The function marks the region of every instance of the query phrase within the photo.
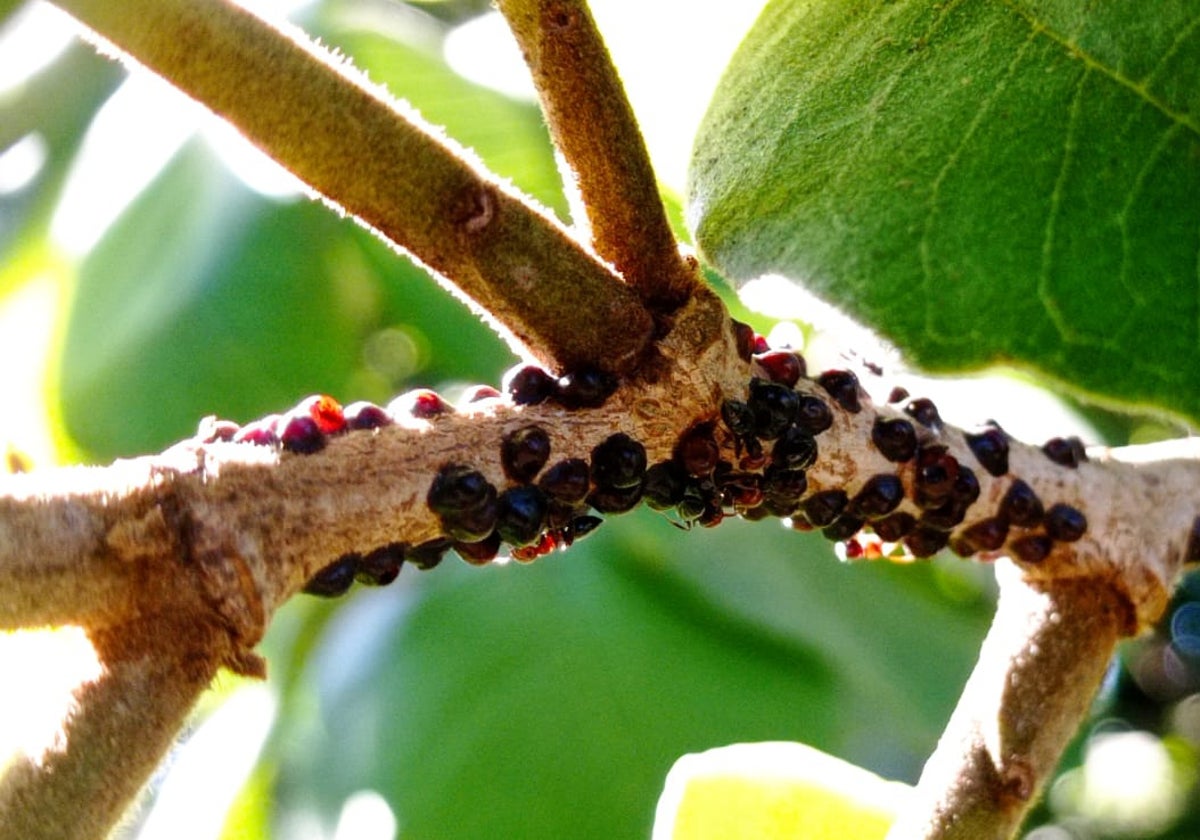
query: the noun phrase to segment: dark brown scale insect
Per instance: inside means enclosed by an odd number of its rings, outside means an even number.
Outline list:
[[[960,469],[960,465],[944,446],[928,446],[918,452],[914,479],[916,488],[916,504],[923,509],[933,509],[941,506],[953,497]]]
[[[757,363],[767,375],[770,380],[788,387],[793,387],[806,372],[806,365],[801,355],[789,350],[773,350],[754,357]]]
[[[831,427],[833,422],[833,414],[827,403],[819,397],[808,394],[800,394],[795,424],[812,435],[818,435]]]
[[[551,374],[539,367],[532,365],[520,365],[509,370],[504,376],[502,385],[503,389],[516,405],[531,405],[540,404],[558,392],[558,382]]]
[[[880,418],[875,419],[872,429],[872,442],[884,457],[893,462],[905,462],[913,458],[917,451],[917,438],[915,429],[909,421],[901,418]]]
[[[560,461],[547,469],[538,482],[538,486],[552,499],[570,505],[581,504],[586,497],[590,488],[590,470],[586,461],[575,458]]]
[[[787,513],[777,515],[788,515],[795,510],[801,498],[807,490],[807,478],[805,472],[801,470],[794,470],[782,469],[773,465],[764,473],[761,487],[764,499],[787,509]]]
[[[950,531],[965,519],[966,507],[954,499],[950,500],[935,508],[924,510],[917,522],[922,526],[937,530]]]
[[[689,476],[700,477],[711,475],[718,463],[720,456],[719,448],[713,436],[713,428],[711,423],[703,423],[693,427],[684,433],[676,445],[674,456],[676,461]]]
[[[751,380],[748,403],[754,415],[753,435],[763,439],[774,439],[797,420],[800,403],[800,397],[795,391],[785,386],[762,379],[756,378]]]
[[[719,504],[711,503],[696,521],[703,527],[710,528],[721,524],[725,516],[724,512]]]
[[[894,511],[904,498],[904,487],[898,476],[890,474],[879,474],[870,478],[852,500],[848,504],[847,513],[853,516],[870,520],[880,518]]]
[[[1079,540],[1087,530],[1087,520],[1083,513],[1069,505],[1059,503],[1054,505],[1046,512],[1044,522],[1047,535],[1057,542],[1071,542]]]
[[[750,522],[756,522],[770,517],[776,515],[767,509],[766,505],[761,505],[757,507],[743,509],[738,511],[738,515],[743,519]]]
[[[822,529],[823,536],[832,541],[838,542],[850,539],[862,529],[865,523],[862,519],[848,515],[842,515],[831,524]]]
[[[722,420],[728,429],[738,438],[749,438],[753,436],[755,426],[754,413],[748,403],[738,400],[728,399],[722,402],[721,411]]]
[[[745,447],[745,452],[739,459],[738,465],[741,470],[746,471],[752,471],[761,469],[767,464],[767,457],[760,442],[754,438],[750,438],[742,442]]]
[[[898,542],[916,526],[916,520],[910,513],[900,511],[870,523],[872,528],[880,539],[887,542]]]
[[[439,517],[446,532],[452,539],[467,543],[477,542],[487,537],[495,527],[497,514],[497,491],[481,473],[467,466],[450,464],[441,469],[435,478],[427,495],[427,504]]]
[[[927,398],[918,398],[911,401],[904,407],[904,411],[918,423],[927,428],[938,428],[941,424],[941,419],[935,404]]]
[[[896,404],[903,401],[909,397],[909,393],[905,388],[898,386],[892,388],[887,399],[888,404]]]
[[[615,376],[593,367],[584,367],[560,377],[552,396],[555,401],[569,409],[594,408],[600,407],[617,388],[619,382]]]
[[[645,503],[652,509],[661,512],[675,507],[682,500],[687,481],[687,476],[682,466],[674,461],[664,461],[652,465],[646,472],[643,493]]]
[[[817,461],[818,447],[814,437],[798,426],[792,425],[785,429],[778,437],[772,449],[772,464],[782,469],[795,470],[805,469]]]
[[[1001,501],[999,512],[1010,524],[1022,527],[1035,527],[1042,522],[1044,515],[1044,509],[1041,501],[1031,487],[1021,479],[1016,479],[1012,484]]]
[[[1000,549],[1005,543],[1008,533],[1008,524],[1000,517],[991,517],[975,523],[962,532],[955,544],[956,551],[961,547],[966,550],[958,552],[964,556],[969,556],[982,551],[995,551]]]
[[[368,401],[357,401],[345,407],[344,414],[347,428],[351,430],[367,430],[386,427],[393,424],[393,417],[383,408]]]
[[[279,438],[283,448],[291,452],[301,454],[310,454],[318,452],[326,446],[326,436],[322,433],[318,423],[306,414],[288,415],[282,422],[282,427],[279,433]]]
[[[640,485],[647,467],[646,449],[643,445],[626,434],[618,432],[610,436],[593,448],[591,455],[591,475],[598,486],[604,488],[624,489]]]
[[[977,500],[980,493],[980,486],[974,472],[967,467],[959,464],[951,495],[949,499],[936,507],[924,510],[919,520],[921,525],[941,530],[950,530],[962,522],[970,506]]]
[[[1036,564],[1046,559],[1053,547],[1052,540],[1046,535],[1028,535],[1012,541],[1009,545],[1009,550],[1020,561],[1031,564]]]
[[[821,374],[816,380],[845,411],[852,413],[858,413],[861,409],[858,378],[849,370],[830,370]]]
[[[739,356],[743,361],[749,362],[755,350],[756,344],[756,335],[754,330],[748,325],[739,321],[731,319],[734,332],[736,348]]]
[[[960,463],[951,498],[966,508],[977,501],[982,490],[974,471]]]
[[[977,433],[969,433],[964,435],[966,443],[979,463],[992,476],[999,477],[1007,474],[1009,467],[1008,461],[1009,447],[1007,435],[997,427],[989,427]]]
[[[501,539],[513,546],[520,547],[536,542],[546,523],[548,507],[547,499],[540,489],[531,485],[520,485],[506,490],[498,496],[495,528]]]
[[[400,572],[407,547],[405,543],[392,543],[373,550],[360,558],[357,565],[356,580],[364,585],[379,586],[387,585],[396,579]]]
[[[582,515],[574,518],[560,530],[557,536],[558,541],[565,547],[571,546],[573,542],[586,536],[595,530],[604,521],[599,517],[588,515]]]
[[[1055,463],[1072,469],[1077,468],[1079,464],[1088,460],[1085,448],[1079,437],[1072,436],[1067,438],[1057,437],[1048,440],[1042,447],[1044,454]]]
[[[302,591],[307,594],[329,598],[342,596],[349,590],[354,581],[360,557],[358,554],[352,553],[341,557],[317,571],[305,584]]]
[[[502,544],[500,533],[494,531],[491,535],[480,541],[472,543],[454,542],[452,548],[467,563],[473,565],[485,565],[495,559],[498,554]]]
[[[598,512],[608,514],[617,514],[626,512],[633,509],[641,500],[643,493],[643,481],[639,481],[636,485],[624,488],[598,487],[587,499],[588,503]]]
[[[723,501],[727,499],[728,507],[736,513],[761,506],[765,500],[765,494],[761,486],[754,484],[730,484],[723,487]]]
[[[452,545],[452,540],[445,538],[436,538],[405,550],[405,562],[421,570],[428,570],[438,566]]]
[[[440,469],[432,484],[427,497],[427,503],[434,512],[440,514],[452,514],[479,506],[495,493],[495,489],[480,472],[466,465],[458,464],[448,464]]]
[[[849,500],[845,490],[834,489],[816,493],[801,503],[801,508],[807,521],[814,527],[823,528],[833,523],[844,512]]]
[[[697,519],[702,516],[709,507],[709,502],[707,496],[701,487],[696,484],[690,484],[685,487],[681,500],[676,506],[675,510],[680,519],[686,522]]]
[[[512,480],[523,483],[530,482],[545,465],[551,452],[551,444],[548,434],[541,428],[535,425],[528,425],[515,430],[504,436],[501,443],[501,463],[505,473]]]
[[[903,538],[904,544],[915,558],[926,558],[931,557],[947,546],[949,539],[948,532],[925,527],[918,525]]]

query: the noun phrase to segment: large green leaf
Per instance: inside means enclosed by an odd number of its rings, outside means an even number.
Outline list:
[[[952,706],[985,629],[989,607],[984,601],[954,602],[939,591],[933,566],[902,569],[837,564],[824,540],[763,524],[728,523],[717,530],[681,534],[657,516],[644,512],[610,522],[569,552],[526,567],[473,569],[453,559],[423,576],[415,602],[391,592],[363,593],[333,614],[307,680],[318,700],[293,695],[289,704],[310,714],[308,727],[290,713],[291,730],[279,732],[281,816],[318,805],[332,820],[345,796],[367,787],[387,795],[407,839],[647,837],[655,801],[669,766],[682,754],[727,743],[776,739],[805,741],[895,775],[914,778]]]
[[[1182,0],[1145,5],[1098,0],[848,3],[837,0],[776,0],[768,6],[730,65],[698,135],[691,172],[689,217],[701,249],[716,266],[740,282],[767,273],[783,274],[844,309],[897,343],[919,365],[944,372],[1003,361],[1040,370],[1097,399],[1152,407],[1200,419],[1200,1]]]

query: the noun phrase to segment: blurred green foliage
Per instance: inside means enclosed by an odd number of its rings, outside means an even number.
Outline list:
[[[531,565],[472,569],[452,559],[430,573],[406,572],[387,590],[358,591],[336,605],[299,598],[278,615],[264,644],[278,710],[270,738],[227,819],[225,837],[330,837],[349,796],[367,789],[384,795],[406,839],[647,837],[662,778],[681,753],[743,740],[801,740],[899,778],[915,780],[969,669],[992,608],[985,569],[949,560],[907,567],[839,564],[825,541],[764,523],[682,533],[661,517],[644,512],[615,519],[571,550]],[[0,151],[35,133],[50,150],[32,182],[0,196],[0,309],[49,272],[62,287],[62,308],[24,340],[49,347],[52,365],[34,399],[47,399],[60,455],[95,462],[152,451],[190,434],[201,416],[213,413],[241,421],[284,409],[309,392],[380,401],[409,387],[496,381],[514,357],[495,335],[413,265],[364,230],[310,199],[265,197],[241,182],[203,137],[187,141],[88,252],[76,260],[56,243],[52,223],[85,130],[120,80],[114,66],[77,46],[0,98]],[[441,61],[438,41],[449,28],[481,10],[479,2],[432,4],[433,17],[408,7],[329,1],[307,9],[305,24],[479,153],[486,162],[561,214],[564,206],[547,137],[536,108],[465,82]],[[11,356],[0,370],[3,385],[26,363]],[[21,430],[0,427],[0,444],[22,445]]]

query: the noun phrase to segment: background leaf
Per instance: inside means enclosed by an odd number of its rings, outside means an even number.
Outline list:
[[[344,798],[363,788],[382,791],[394,806],[405,838],[573,837],[600,838],[647,836],[665,773],[681,754],[737,741],[800,740],[913,780],[973,662],[991,607],[984,598],[948,599],[935,566],[896,569],[838,564],[824,540],[778,528],[729,523],[716,530],[681,534],[658,515],[643,513],[614,519],[569,552],[529,565],[472,569],[453,558],[424,576],[411,599],[386,592],[356,594],[323,628],[306,682],[316,695],[296,684],[287,703],[309,711],[307,726],[293,726],[281,740],[281,814],[313,806],[305,792],[320,790],[320,807],[330,822]]]
[[[691,172],[689,217],[704,255],[739,281],[770,273],[783,274],[873,326],[925,368],[948,372],[1002,361],[1035,368],[1082,392],[1110,401],[1151,406],[1200,421],[1200,288],[1196,282],[1200,232],[1200,4],[1177,2],[1157,5],[1152,13],[1121,3],[1025,2],[844,4],[830,0],[776,0],[767,7],[728,69],[697,138]]]

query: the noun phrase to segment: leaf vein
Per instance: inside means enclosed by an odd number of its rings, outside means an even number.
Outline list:
[[[1027,51],[1035,39],[1032,32],[1014,55],[1002,75],[987,95],[980,98],[970,121],[963,132],[959,142],[950,154],[930,185],[924,217],[924,223],[918,248],[922,272],[925,330],[927,335],[936,335],[933,327],[934,303],[938,298],[934,284],[933,261],[930,251],[930,240],[934,230],[940,190],[948,175],[959,162],[983,122],[993,103],[1005,89],[1014,76]]]
[[[1077,130],[1082,114],[1083,93],[1090,70],[1086,68],[1076,82],[1068,114],[1059,169],[1051,194],[1044,231],[1038,281],[1038,296],[1048,315],[1064,342],[1073,342],[1077,340],[1076,334],[1070,327],[1050,287],[1057,223],[1061,212],[1063,195],[1071,169],[1077,144]]]
[[[1003,4],[1027,22],[1033,35],[1043,35],[1061,47],[1067,52],[1115,83],[1127,89],[1140,99],[1146,102],[1174,123],[1187,127],[1194,134],[1200,137],[1200,117],[1174,108],[1162,98],[1154,95],[1147,86],[1157,68],[1140,81],[1129,78],[1117,68],[1110,67],[1085,50],[1070,37],[1048,26],[1036,17],[1034,13],[1015,0],[1000,0]],[[1168,53],[1175,49],[1197,25],[1197,21],[1193,21],[1174,42]]]

